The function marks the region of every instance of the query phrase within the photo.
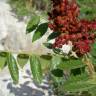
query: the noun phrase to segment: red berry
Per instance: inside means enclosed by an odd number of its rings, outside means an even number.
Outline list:
[[[93,22],[83,19],[85,20],[83,20],[79,18],[78,19],[79,13],[79,7],[76,2],[76,0],[72,0],[72,2],[69,2],[69,0],[51,0],[53,5],[53,7],[51,11],[48,15],[49,15],[49,21],[51,18],[51,21],[49,23],[49,28],[54,32],[61,32],[61,35],[57,35],[59,36],[55,39],[55,42],[53,46],[54,47],[59,47],[59,49],[63,45],[69,41],[71,41],[73,45],[73,49],[80,54],[85,54],[90,51],[90,44],[94,43],[96,36],[93,31],[96,30],[96,21],[91,21]],[[91,33],[92,32],[94,33]]]
[[[74,34],[72,35],[71,36],[72,41],[73,40],[76,39],[76,35]]]
[[[77,36],[77,38],[82,38],[82,34],[80,33],[78,33]]]

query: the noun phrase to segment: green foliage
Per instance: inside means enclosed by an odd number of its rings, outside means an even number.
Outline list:
[[[50,43],[43,43],[46,48],[51,49],[52,49],[52,44]]]
[[[48,23],[43,23],[39,25],[36,30],[33,36],[32,41],[33,42],[41,38],[47,31],[48,27]]]
[[[60,86],[61,88],[58,90],[64,91],[64,89],[67,93],[69,91],[73,93],[86,91],[92,94],[91,96],[95,96],[96,92],[95,88],[96,90],[96,83],[94,84],[92,84],[92,80],[90,83],[89,80],[91,79],[89,79],[87,74],[85,73],[83,73],[83,74],[75,76],[70,76],[68,80],[66,81],[65,81],[64,85]],[[87,94],[83,95],[86,96],[86,95]],[[82,96],[82,95],[81,94],[81,96]]]
[[[0,56],[1,59],[0,64],[0,68],[1,70],[5,67],[5,63],[8,65],[9,71],[13,80],[14,83],[17,84],[19,80],[19,70],[18,66],[20,66],[22,69],[27,63],[29,59],[30,63],[30,68],[32,72],[33,78],[37,83],[41,83],[43,78],[43,72],[48,73],[48,71],[50,68],[50,63],[52,56],[50,54],[46,55],[39,55],[41,56],[37,55],[33,55],[31,56],[28,54],[23,54],[25,53],[19,54],[18,53],[17,58],[13,58],[15,57],[10,53],[4,52],[0,52],[1,53]]]
[[[57,66],[61,64],[61,60],[62,61],[60,56],[56,55],[53,55],[52,57],[51,64],[51,68],[52,70],[57,68]]]
[[[26,65],[24,64],[27,64],[29,57],[27,54],[19,54],[17,57],[17,61],[20,67],[22,68]]]
[[[91,55],[94,57],[96,57],[96,44],[95,42],[92,46]]]
[[[49,70],[51,65],[50,62],[52,58],[53,57],[49,54],[47,55],[41,55],[39,58],[43,72],[48,73]]]
[[[57,48],[53,48],[53,52],[56,54],[60,54],[61,50],[62,49]]]
[[[54,78],[59,77],[63,77],[63,70],[57,69],[56,68],[51,71],[51,73],[56,77]]]
[[[4,68],[6,64],[7,58],[7,53],[5,52],[0,52],[0,70]]]
[[[62,62],[59,64],[58,68],[63,70],[66,69],[70,70],[73,69],[80,68],[85,66],[82,61],[82,57],[80,60],[80,58],[76,59],[77,58],[72,58],[66,59],[68,58],[62,58]]]
[[[96,7],[96,0],[77,0],[78,4],[79,4],[80,8],[81,15],[80,18],[83,18],[91,20],[95,18],[96,18],[96,9],[95,11]]]
[[[48,41],[52,39],[54,39],[60,35],[60,32],[52,32],[48,37],[47,39]]]
[[[9,54],[8,52],[8,56],[7,59],[8,57],[7,61],[9,70],[14,83],[17,84],[19,79],[19,72],[16,60],[15,59],[10,52]]]
[[[42,71],[46,73],[48,73],[48,71],[50,68],[50,63],[52,56],[50,54],[46,55],[39,55],[41,56],[37,55],[31,55],[22,53],[21,55],[21,53],[17,55],[17,58],[13,58],[15,57],[10,53],[6,52],[0,52],[0,59],[1,57],[0,65],[0,69],[3,69],[5,67],[5,63],[8,65],[9,71],[13,80],[14,83],[17,84],[19,80],[19,70],[18,66],[20,66],[22,69],[25,65],[25,63],[26,65],[29,59],[30,63],[30,68],[32,72],[33,78],[37,83],[41,83],[43,78],[43,74]]]
[[[25,16],[29,14],[30,13],[28,9],[26,7],[26,0],[9,0],[9,4],[10,4],[13,10],[14,11],[15,11],[18,17],[23,16]],[[31,10],[31,9],[30,8],[30,10]]]
[[[33,16],[29,22],[28,22],[26,30],[26,33],[29,33],[36,29],[40,21],[40,17],[36,15],[34,16]]]
[[[96,96],[96,85],[94,86],[88,90],[91,94],[92,96]]]
[[[92,49],[90,53],[91,57],[90,57],[94,65],[96,66],[96,43],[94,43],[91,47]]]
[[[84,68],[83,72],[82,69],[84,67],[86,67],[82,62],[82,57],[81,59],[77,59],[73,58],[67,59],[59,55],[50,55],[52,54],[45,55],[41,55],[39,56],[35,55],[29,56],[31,55],[25,54],[19,54],[17,57],[17,59],[19,66],[21,66],[22,69],[25,65],[26,61],[30,60],[30,67],[32,72],[33,78],[36,82],[41,83],[43,78],[43,72],[45,73],[49,71],[51,68],[51,74],[53,79],[52,79],[57,85],[56,84],[58,91],[58,92],[62,93],[63,92],[72,92],[74,93],[84,91],[89,91],[92,95],[92,92],[95,92],[96,85],[96,81],[95,83],[96,78],[94,79],[90,79],[88,75],[85,70],[85,68]],[[18,83],[19,77],[18,66],[16,60],[12,55],[12,54],[8,53],[10,54],[7,53],[7,61],[9,70],[11,75],[14,82],[14,83]],[[71,71],[70,72],[69,76],[67,76],[67,73],[64,78],[64,72],[62,72],[67,70]],[[5,52],[4,54],[0,55],[2,57],[6,57],[6,56]],[[24,60],[25,58],[25,62],[24,62],[20,64],[20,61],[21,63],[23,59]],[[95,96],[95,93],[91,96]],[[66,75],[67,77],[67,79],[63,79],[66,78]],[[21,61],[18,60],[19,58]],[[30,56],[30,58],[28,57]],[[81,72],[79,72],[80,70]]]
[[[87,89],[91,86],[90,85],[87,81],[88,79],[88,75],[84,74],[80,75],[74,76],[71,76],[69,77],[67,81],[66,80],[63,88],[65,91],[76,92],[78,92],[86,90],[89,90]]]
[[[37,83],[41,83],[42,81],[43,76],[41,66],[41,64],[37,56],[33,55],[30,57],[30,67],[34,78]]]
[[[39,24],[40,22],[40,17],[36,15],[35,16],[34,15],[30,21],[29,21],[27,25],[26,32],[27,34],[33,32],[35,30],[34,34],[33,35],[32,42],[33,42],[41,38],[47,31],[48,27],[48,23],[47,22]]]
[[[36,13],[37,9],[38,10],[40,14],[45,15],[48,13],[46,11],[50,9],[50,5],[49,7],[50,3],[50,0],[38,0],[40,1],[36,0],[31,0],[33,1],[29,0],[8,0],[8,2],[11,6],[13,11],[15,11],[15,13],[16,13],[18,17],[27,16],[29,16],[35,13]]]

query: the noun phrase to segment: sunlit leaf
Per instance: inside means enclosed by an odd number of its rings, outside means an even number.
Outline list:
[[[74,58],[66,59],[67,58],[62,58],[62,60],[61,64],[57,67],[63,70],[66,69],[70,69],[68,70],[73,69],[74,69],[78,68],[86,66],[85,65],[84,63],[83,65],[82,58],[77,58],[79,59]]]
[[[0,69],[1,71],[4,67],[7,60],[7,53],[5,52],[0,52]]]
[[[96,58],[96,44],[95,42],[92,46],[92,48],[91,52],[90,52],[92,56]]]
[[[42,71],[41,65],[39,60],[37,56],[36,55],[32,55],[31,57],[30,55],[30,64],[31,70],[33,77],[33,78],[37,83],[41,83],[42,81],[43,76]]]
[[[96,87],[96,84],[92,84],[89,82],[88,81],[89,79],[87,74],[83,74],[75,76],[70,76],[68,80],[65,81],[64,85],[61,86],[60,90],[68,92],[68,91],[71,92],[78,92],[87,91],[91,89],[92,88]]]
[[[32,42],[36,41],[36,40],[41,38],[47,31],[48,27],[48,23],[43,23],[41,24],[40,24],[34,33],[32,40]]]
[[[42,55],[39,57],[42,69],[44,73],[47,73],[49,71],[51,63],[50,65],[50,63],[52,56],[51,56],[47,54],[48,55]]]
[[[26,65],[24,64],[27,64],[29,57],[27,54],[19,54],[17,57],[17,61],[20,67],[22,68]]]
[[[60,32],[52,32],[48,37],[47,39],[48,41],[52,39],[54,39],[60,35]]]
[[[52,49],[53,44],[49,43],[43,43],[45,47],[49,48],[47,49]]]
[[[9,70],[14,83],[16,83],[14,84],[18,83],[19,79],[19,72],[16,60],[15,59],[12,55],[11,53],[8,54],[8,58],[7,61]]]
[[[26,30],[26,33],[29,33],[36,29],[36,28],[38,25],[40,21],[40,17],[36,15],[34,16],[33,16],[29,22],[28,22]]]
[[[54,55],[52,56],[51,65],[51,69],[56,69],[57,67],[57,65],[58,67],[60,63],[61,65],[61,61],[62,61],[60,56],[56,55]]]

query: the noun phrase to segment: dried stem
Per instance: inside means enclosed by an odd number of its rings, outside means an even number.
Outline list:
[[[95,73],[94,65],[93,65],[91,60],[86,53],[84,62],[87,66],[88,70],[88,72],[91,78],[93,78]]]

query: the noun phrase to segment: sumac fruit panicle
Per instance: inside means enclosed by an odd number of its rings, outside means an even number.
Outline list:
[[[56,47],[61,48],[65,43],[66,45],[68,41],[71,41],[73,45],[73,50],[75,50],[75,52],[83,55],[87,53],[88,51],[89,53],[91,49],[90,44],[94,43],[95,37],[96,39],[96,34],[92,31],[96,30],[96,21],[93,21],[83,20],[79,18],[78,18],[80,14],[80,12],[78,4],[77,5],[76,0],[70,0],[72,1],[66,0],[51,0],[52,4],[52,9],[48,14],[50,19],[49,20],[49,28],[54,32],[59,32],[62,34],[60,35],[56,38],[54,45],[53,43],[53,47],[56,48]]]

